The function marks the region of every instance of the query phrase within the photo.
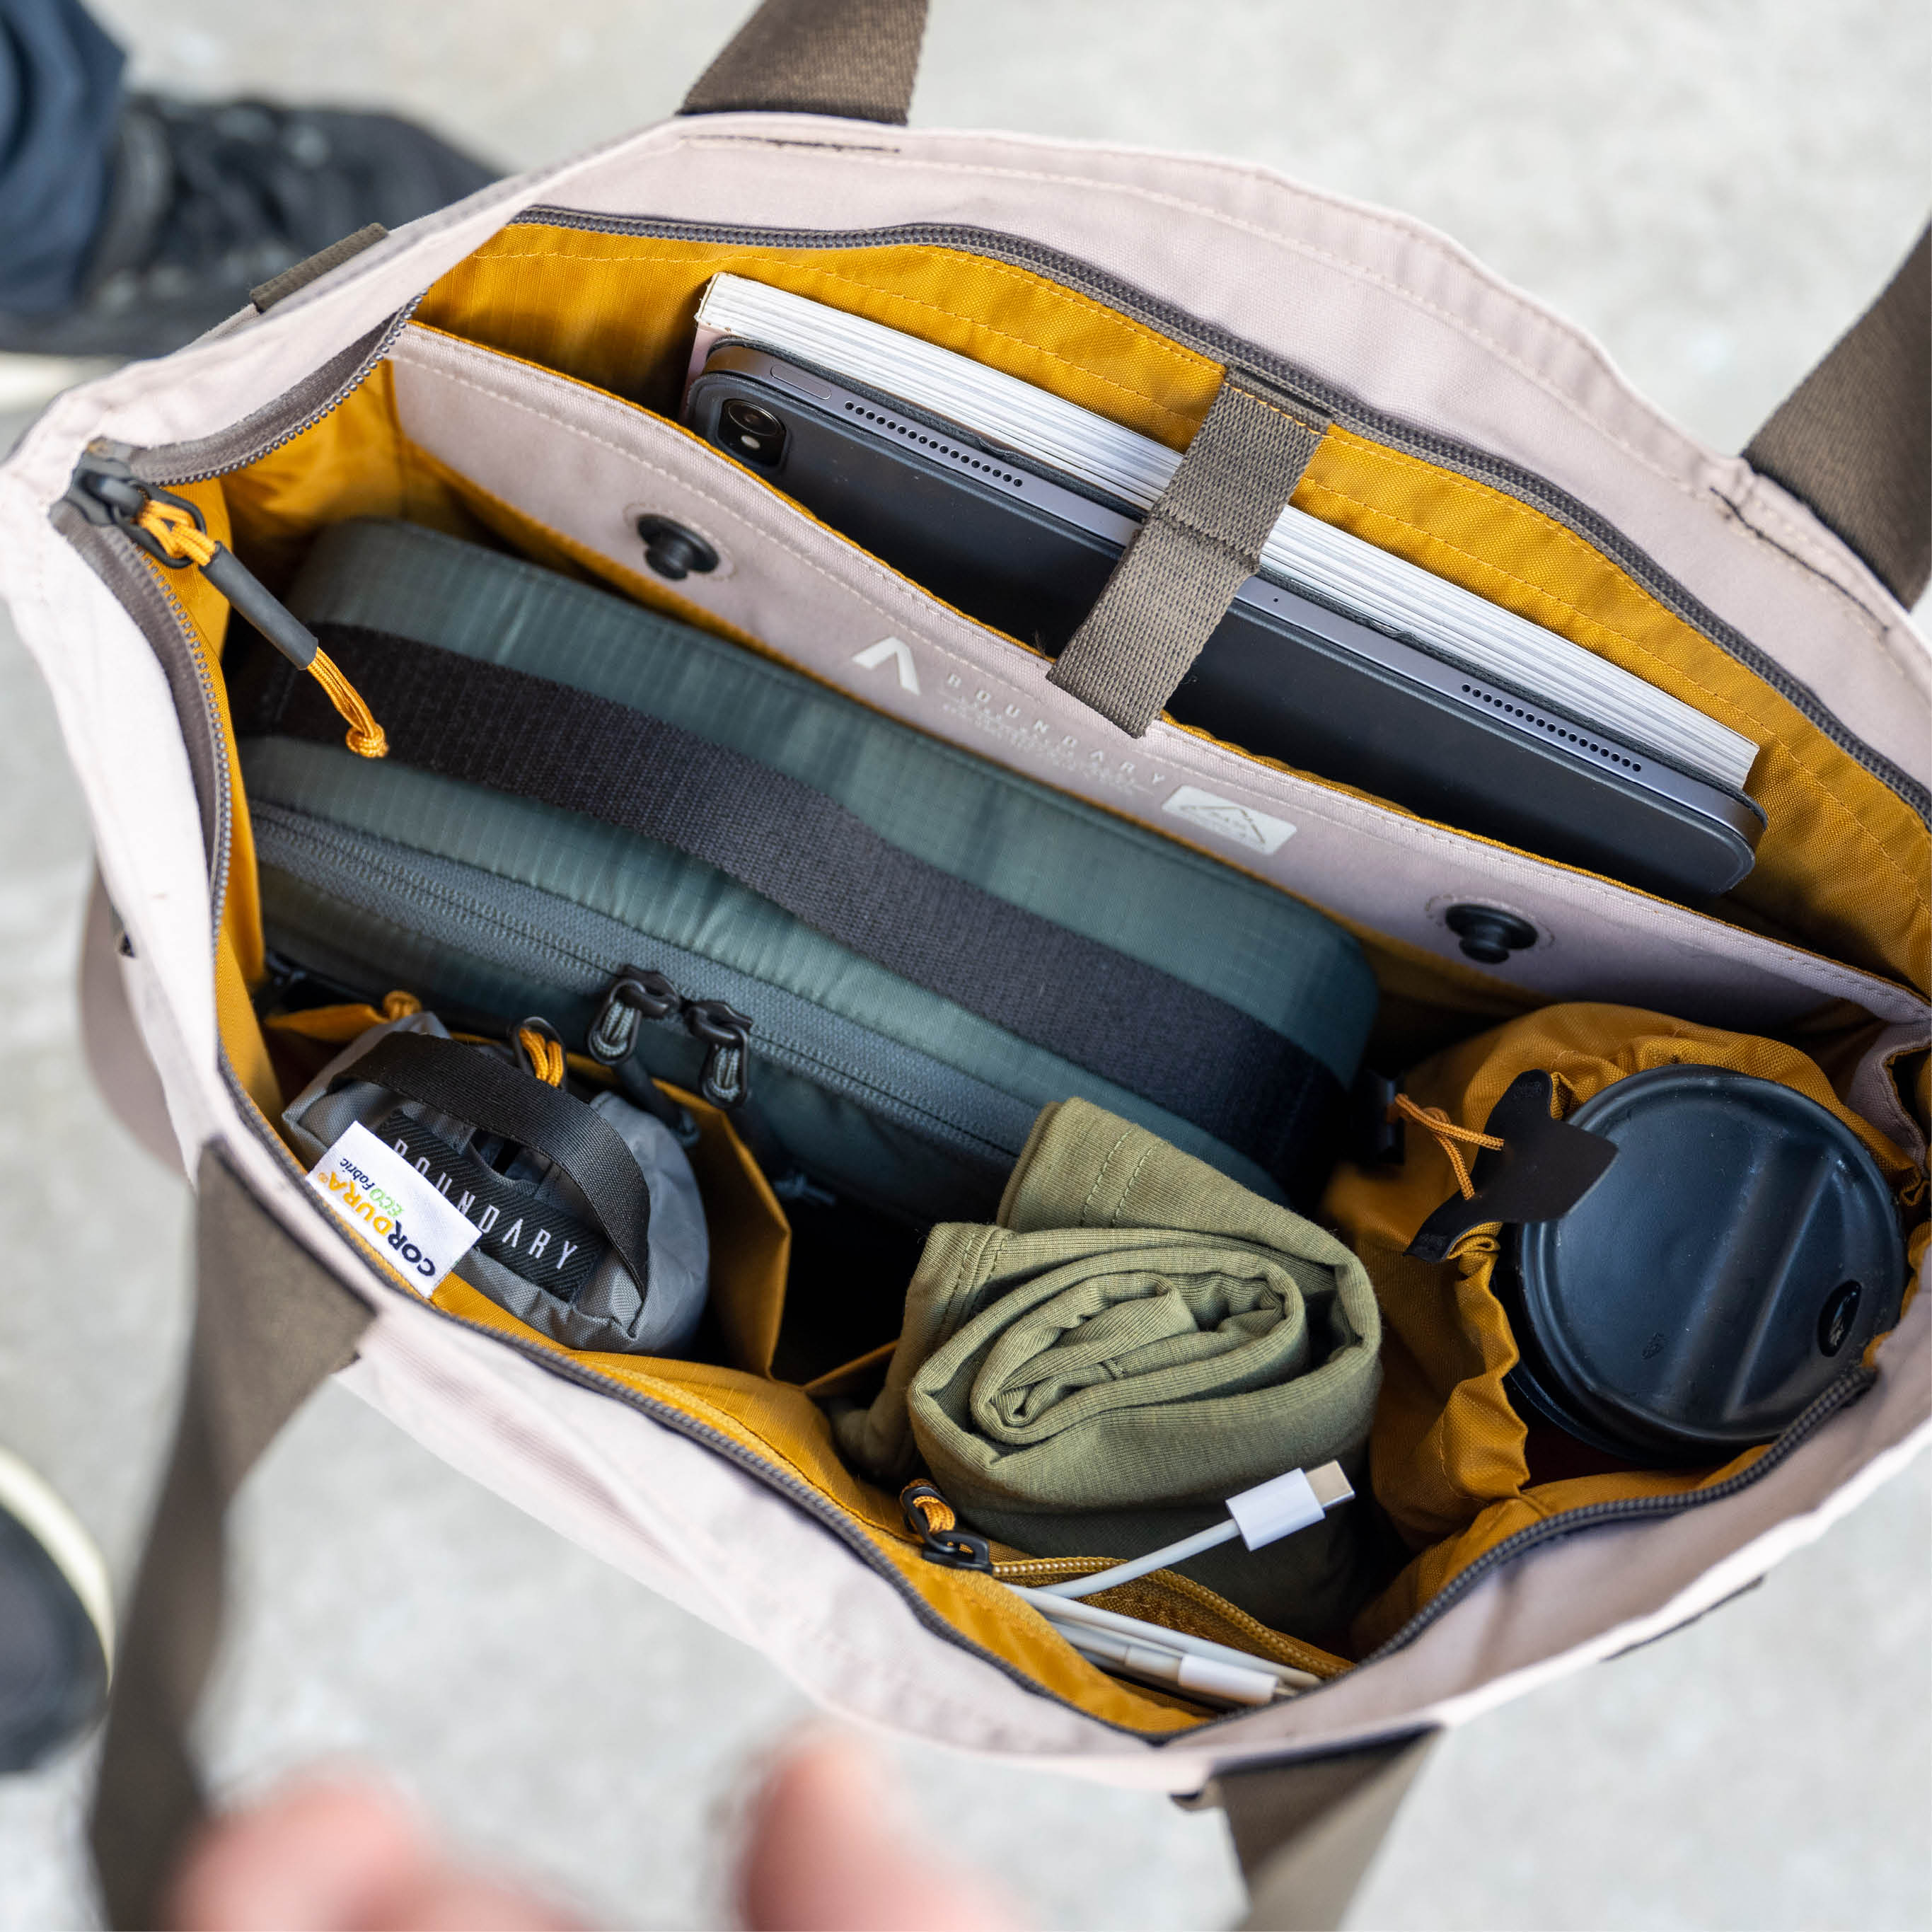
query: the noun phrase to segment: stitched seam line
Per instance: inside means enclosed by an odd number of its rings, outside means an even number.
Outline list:
[[[1155,1151],[1157,1143],[1150,1140],[1143,1148],[1131,1174],[1120,1191],[1120,1197],[1114,1210],[1108,1218],[1108,1226],[1118,1228],[1120,1222],[1120,1214],[1142,1170]]]
[[[1130,1130],[1124,1130],[1110,1148],[1098,1167],[1088,1195],[1082,1202],[1078,1216],[1079,1226],[1092,1226],[1089,1217],[1094,1202],[1115,1154],[1130,1137]]]
[[[1252,574],[1259,563],[1258,553],[1206,526],[1178,508],[1157,503],[1148,516],[1146,526],[1160,523],[1204,548],[1211,548]]]

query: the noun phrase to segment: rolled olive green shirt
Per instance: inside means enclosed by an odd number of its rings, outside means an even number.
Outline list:
[[[1339,1239],[1137,1126],[1084,1101],[1067,1100],[1041,1113],[991,1225],[944,1224],[933,1230],[908,1294],[904,1324],[882,1393],[870,1408],[839,1419],[840,1442],[854,1461],[885,1479],[903,1481],[920,1462],[965,1521],[1001,1540],[1036,1555],[1134,1556],[1218,1520],[1225,1498],[1286,1470],[1338,1458],[1358,1468],[1378,1384],[1379,1318],[1366,1270]],[[1226,1546],[1181,1567],[1265,1620],[1306,1636],[1335,1630],[1348,1614],[1359,1566],[1358,1502],[1260,1553]]]

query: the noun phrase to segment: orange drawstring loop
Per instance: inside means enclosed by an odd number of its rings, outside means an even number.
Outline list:
[[[325,651],[317,649],[308,668],[348,728],[348,748],[367,758],[382,758],[388,752],[386,736],[362,698]],[[170,557],[191,562],[206,571],[223,548],[196,524],[190,513],[179,505],[151,497],[135,521],[154,538]]]
[[[562,1088],[566,1073],[566,1055],[560,1041],[551,1039],[531,1027],[520,1029],[516,1037],[537,1078],[554,1087]]]
[[[1387,1118],[1412,1120],[1432,1134],[1450,1160],[1461,1194],[1465,1199],[1473,1198],[1475,1191],[1462,1148],[1466,1146],[1489,1150],[1500,1150],[1504,1144],[1502,1138],[1455,1124],[1440,1108],[1422,1108],[1406,1095],[1397,1094],[1388,1110]]]

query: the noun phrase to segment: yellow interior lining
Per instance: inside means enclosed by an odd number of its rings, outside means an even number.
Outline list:
[[[1925,890],[1932,838],[1902,802],[1746,668],[1666,610],[1631,578],[1552,518],[1493,488],[1340,429],[1324,438],[1294,498],[1298,506],[1514,609],[1744,731],[1763,746],[1750,787],[1772,818],[1755,870],[1732,902],[1744,922],[1768,926],[1819,952],[1925,988],[1932,982],[1932,926]],[[674,412],[698,290],[721,268],[750,274],[959,351],[1179,448],[1186,446],[1222,379],[1219,364],[1029,271],[922,244],[838,250],[764,250],[602,235],[530,223],[506,230],[437,283],[418,309],[418,320],[670,414]],[[676,610],[664,586],[579,553],[441,467],[400,434],[386,365],[322,422],[248,468],[193,492],[215,528],[232,514],[236,550],[272,585],[284,581],[319,528],[354,515],[398,516],[463,536],[506,542],[542,561]],[[1090,1713],[1147,1730],[1184,1727],[1196,1714],[1094,1671],[989,1580],[924,1564],[898,1525],[896,1509],[838,1462],[822,1414],[800,1392],[733,1370],[588,1355],[578,1359],[715,1428],[838,1504],[954,1626]],[[244,990],[259,974],[262,941],[239,778],[233,870],[218,970],[224,1040],[254,1093],[268,1065]],[[1488,1544],[1547,1510],[1594,1498],[1586,1480],[1494,1494],[1479,1522],[1459,1521],[1408,1570],[1384,1604],[1420,1604],[1469,1559],[1472,1534]],[[1418,1045],[1444,1012],[1498,1018],[1523,1003],[1501,982],[1384,944],[1376,961],[1387,995],[1420,1014]],[[453,1312],[545,1349],[555,1348],[459,1281],[438,1296]],[[1445,1360],[1478,1346],[1483,1316],[1443,1337]],[[194,620],[211,661],[220,650],[221,614],[211,609]],[[1708,1478],[1633,1477],[1622,1494]],[[280,1108],[269,1073],[264,1112]]]

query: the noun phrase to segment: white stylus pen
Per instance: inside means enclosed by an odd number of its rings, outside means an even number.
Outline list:
[[[1159,1646],[1133,1642],[1100,1632],[1068,1627],[1062,1632],[1076,1650],[1108,1669],[1160,1685],[1231,1703],[1252,1706],[1268,1704],[1280,1693],[1276,1680],[1268,1671],[1221,1664]]]
[[[1316,1687],[1322,1680],[1314,1674],[1183,1631],[1177,1630],[1078,1600],[1053,1596],[1043,1591],[1015,1585],[1015,1592],[1040,1610],[1070,1642],[1080,1642],[1082,1636],[1106,1636],[1181,1652],[1208,1662],[1264,1673],[1272,1676],[1284,1690],[1299,1690]]]

